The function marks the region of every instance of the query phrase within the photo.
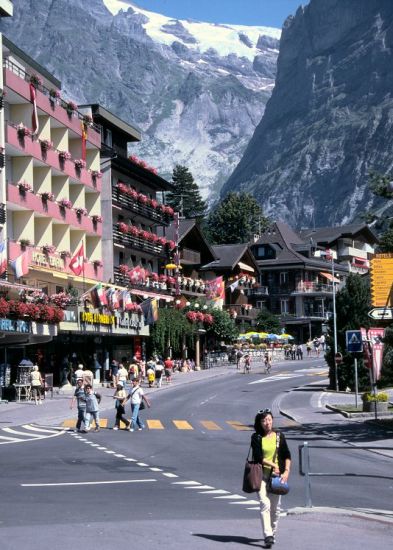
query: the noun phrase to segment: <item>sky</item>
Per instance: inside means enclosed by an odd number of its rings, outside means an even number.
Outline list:
[[[207,22],[246,25],[266,26],[280,28],[288,15],[294,14],[300,5],[306,5],[310,0],[131,0],[141,8],[145,9],[171,17],[179,19],[192,19]]]

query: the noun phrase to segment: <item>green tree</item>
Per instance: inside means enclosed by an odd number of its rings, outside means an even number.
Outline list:
[[[188,168],[177,164],[173,170],[172,179],[172,183],[174,187],[174,191],[167,194],[166,199],[167,204],[179,212],[181,216],[187,219],[198,218],[196,219],[201,219],[205,216],[207,208],[207,204],[205,200],[203,200],[197,184]]]
[[[338,366],[338,381],[340,390],[345,390],[348,386],[353,390],[355,389],[354,366],[354,356],[346,351],[346,330],[357,330],[361,327],[369,328],[371,322],[368,313],[371,308],[370,302],[371,302],[369,283],[357,274],[350,274],[343,289],[337,292],[336,299],[337,348],[339,352],[343,354],[343,363]],[[333,390],[335,386],[334,341],[333,320],[329,321],[329,334],[327,340],[329,350],[325,356],[329,366],[329,374],[330,386]],[[364,365],[363,356],[359,353],[358,362],[358,369],[359,389],[363,390],[370,389],[369,371]]]
[[[239,333],[234,320],[231,317],[227,311],[216,308],[210,308],[206,311],[213,316],[214,320],[213,324],[207,328],[207,332],[213,335],[217,338],[224,341],[229,342],[233,341],[237,338]]]
[[[207,225],[206,229],[207,235],[211,242],[215,244],[231,244],[247,242],[252,239],[253,235],[261,232],[268,224],[268,220],[263,215],[261,207],[253,196],[245,192],[237,193],[232,192],[227,195],[211,212],[207,220]]]
[[[151,328],[151,341],[152,349],[149,351],[154,351],[163,356],[167,355],[169,344],[175,354],[181,353],[182,347],[183,335],[192,340],[193,336],[193,327],[187,320],[183,312],[172,308],[160,308],[158,314],[158,320]]]
[[[273,333],[277,334],[280,333],[282,327],[280,321],[279,316],[272,314],[269,310],[264,309],[259,312],[256,319],[257,327],[258,331],[262,332]]]

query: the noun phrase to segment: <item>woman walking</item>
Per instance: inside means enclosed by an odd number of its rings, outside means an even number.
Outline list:
[[[139,385],[139,381],[136,377],[132,381],[132,387],[129,394],[127,398],[131,400],[131,423],[129,429],[132,433],[137,425],[140,432],[145,427],[143,423],[140,418],[139,413],[141,406],[143,400],[149,408],[150,407],[150,403],[144,394],[143,390]]]
[[[32,397],[34,397],[35,403],[37,405],[42,405],[41,393],[42,385],[43,387],[43,382],[42,377],[39,371],[39,366],[35,365],[34,364],[32,372],[30,374]]]
[[[129,429],[131,424],[125,416],[125,409],[124,405],[127,400],[127,395],[126,391],[121,383],[118,383],[114,394],[112,399],[116,399],[116,415],[115,424],[112,430],[119,430],[121,420],[125,425],[125,429]]]
[[[259,493],[261,521],[265,547],[269,548],[275,543],[275,539],[277,532],[277,526],[280,509],[280,502],[281,496],[268,492],[268,483],[272,475],[280,475],[283,482],[287,482],[289,475],[291,464],[291,456],[284,434],[273,431],[273,416],[270,409],[259,410],[255,418],[254,425],[255,432],[251,437],[251,443],[253,454],[253,460],[262,464],[263,468],[263,476],[261,486]]]

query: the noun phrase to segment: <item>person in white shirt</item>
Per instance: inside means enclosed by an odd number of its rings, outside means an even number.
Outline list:
[[[128,372],[126,368],[125,368],[123,364],[122,363],[119,367],[118,374],[117,373],[118,383],[122,384],[123,387],[125,387],[128,377]]]
[[[149,408],[150,407],[150,403],[144,394],[143,389],[140,387],[138,378],[134,378],[132,381],[132,387],[127,398],[131,400],[131,423],[129,431],[133,432],[137,425],[140,432],[145,427],[139,416],[139,413],[143,400]]]

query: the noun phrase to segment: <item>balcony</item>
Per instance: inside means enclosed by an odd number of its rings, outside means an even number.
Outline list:
[[[41,197],[30,192],[21,193],[16,185],[7,184],[7,200],[10,204],[9,209],[13,211],[12,205],[15,205],[17,210],[24,208],[27,210],[32,210],[38,216],[43,216],[51,218],[56,221],[70,225],[73,229],[80,229],[91,235],[101,236],[102,232],[102,223],[95,223],[90,216],[78,216],[74,209],[61,208],[56,202],[48,201],[44,202]]]
[[[69,266],[71,259],[70,257],[62,258],[58,252],[46,254],[42,250],[42,248],[33,246],[28,246],[22,251],[20,244],[14,241],[9,241],[8,259],[11,261],[19,257],[23,251],[27,256],[27,262],[30,270],[31,269],[41,270],[46,272],[53,271],[53,276],[56,276],[56,272],[59,272],[67,274],[75,278],[75,275]],[[103,268],[95,266],[93,262],[86,262],[84,265],[84,277],[95,280],[103,280]]]
[[[150,242],[138,236],[134,236],[128,233],[124,233],[120,231],[116,224],[113,227],[113,240],[115,244],[120,245],[127,248],[132,249],[138,250],[144,252],[144,257],[151,256],[159,256],[166,257],[166,252],[164,246],[160,244]]]
[[[133,219],[136,221],[140,221],[144,222],[147,220],[150,222],[155,222],[156,224],[168,226],[171,222],[172,218],[168,215],[164,214],[151,206],[142,204],[135,200],[127,194],[123,193],[117,188],[114,186],[112,189],[112,201],[114,205],[127,210],[133,213]]]
[[[333,285],[313,282],[309,282],[305,281],[297,284],[295,288],[291,293],[292,295],[313,294],[333,294]]]
[[[268,296],[269,294],[269,288],[266,286],[257,286],[259,287],[245,289],[245,294],[248,296],[258,297],[261,296]]]
[[[201,261],[200,252],[186,248],[183,248],[180,252],[180,257],[181,263],[189,265],[200,265]]]
[[[225,304],[224,309],[230,313],[231,317],[237,320],[247,321],[255,321],[258,315],[259,310],[251,307],[250,305],[246,304],[240,305],[242,304]]]
[[[97,192],[101,192],[101,182],[99,178],[94,178],[90,172],[86,168],[77,169],[72,159],[62,161],[59,157],[59,152],[54,149],[43,149],[39,141],[33,139],[29,136],[19,137],[16,125],[8,123],[6,127],[6,142],[9,156],[31,156],[37,161],[39,165],[45,165],[49,166],[55,170],[57,175],[63,174]]]
[[[66,127],[75,132],[78,136],[82,137],[82,125],[81,123],[84,119],[84,115],[78,111],[74,111],[70,116],[67,112],[67,102],[62,99],[52,100],[49,89],[42,85],[38,85],[36,92],[36,98],[37,108],[56,120]],[[3,62],[4,70],[4,87],[8,87],[26,100],[26,103],[30,103],[30,81],[31,75],[7,59]],[[101,136],[100,127],[95,124],[89,125],[87,135],[87,141],[96,147],[100,149],[101,141]]]
[[[13,4],[11,0],[0,0],[0,17],[8,17],[13,16]]]
[[[4,204],[0,204],[0,224],[5,224],[6,222],[6,205]]]

